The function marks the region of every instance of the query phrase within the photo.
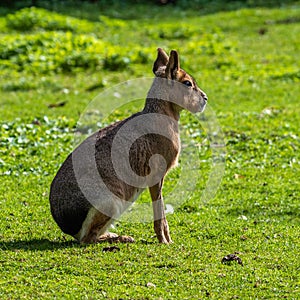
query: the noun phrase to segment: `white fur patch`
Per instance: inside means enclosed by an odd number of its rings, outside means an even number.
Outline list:
[[[157,77],[161,77],[165,75],[166,66],[161,66],[161,68],[160,66],[156,72],[155,70],[155,74]]]
[[[79,232],[75,235],[74,236],[76,239],[80,241],[84,239],[84,237],[88,235],[91,225],[93,222],[96,216],[99,212],[96,208],[92,207],[91,207],[85,219]],[[114,216],[116,217],[120,217],[124,211],[124,206],[122,205],[117,205],[118,201],[115,200],[117,199],[110,199],[111,201],[109,205],[112,212],[114,210],[114,214],[108,222],[99,230],[98,235],[99,236],[105,233],[115,220]],[[127,201],[125,202],[129,203],[131,202],[133,203],[138,197],[144,189],[137,189],[134,195]],[[122,204],[122,202],[119,203]]]
[[[89,230],[91,225],[93,222],[95,217],[98,212],[94,207],[91,207],[87,214],[86,218],[82,224],[82,226],[80,230],[74,237],[80,241],[87,235],[89,234]],[[106,231],[114,220],[112,219],[110,219],[102,228],[99,232],[99,236],[100,235],[106,232]]]

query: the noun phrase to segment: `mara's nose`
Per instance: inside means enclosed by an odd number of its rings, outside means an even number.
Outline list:
[[[208,101],[208,98],[206,94],[204,93],[203,92],[202,96],[205,101]]]

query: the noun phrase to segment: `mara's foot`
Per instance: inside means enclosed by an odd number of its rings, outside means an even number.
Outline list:
[[[132,237],[128,236],[120,236],[114,233],[108,232],[100,236],[97,240],[97,242],[102,243],[102,242],[117,243],[133,243],[134,241],[134,239]]]

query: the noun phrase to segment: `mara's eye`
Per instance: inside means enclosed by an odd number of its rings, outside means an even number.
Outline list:
[[[192,87],[192,85],[191,81],[185,80],[187,81],[183,81],[182,83],[187,86],[190,87]]]

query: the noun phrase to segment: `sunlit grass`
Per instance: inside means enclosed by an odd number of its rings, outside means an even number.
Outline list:
[[[0,19],[0,183],[0,260],[1,266],[0,299],[86,299],[201,299],[208,297],[215,299],[276,299],[280,298],[297,299],[299,292],[299,169],[300,125],[299,88],[299,6],[245,8],[242,4],[232,3],[230,10],[206,14],[213,6],[208,6],[205,12],[186,10],[171,6],[155,7],[148,17],[140,15],[150,8],[139,4],[138,9],[122,13],[114,9],[115,1],[111,7],[98,11],[86,2],[81,8],[56,5],[56,15],[51,15],[57,24],[45,25],[40,18],[49,13],[37,10],[40,23],[24,32],[7,25],[5,12]],[[61,232],[51,217],[48,201],[49,186],[58,168],[72,149],[75,128],[80,115],[95,96],[115,84],[138,77],[150,77],[157,47],[179,50],[182,60],[182,67],[191,73],[208,96],[210,105],[216,114],[226,140],[226,171],[216,196],[205,204],[201,198],[210,169],[211,154],[206,133],[189,113],[183,113],[181,121],[185,135],[201,145],[199,179],[190,199],[182,199],[182,204],[168,219],[174,244],[168,246],[156,244],[152,223],[128,222],[130,216],[115,225],[115,232],[135,237],[136,244],[118,245],[120,252],[101,252],[106,245],[79,245]],[[122,106],[103,123],[124,117],[139,106]],[[242,259],[243,267],[235,261],[228,265],[221,263],[222,258],[229,253],[235,253]],[[171,190],[181,171],[177,169],[173,171],[166,185],[166,194]],[[139,203],[150,201],[146,191]],[[68,14],[74,19],[65,26]]]

